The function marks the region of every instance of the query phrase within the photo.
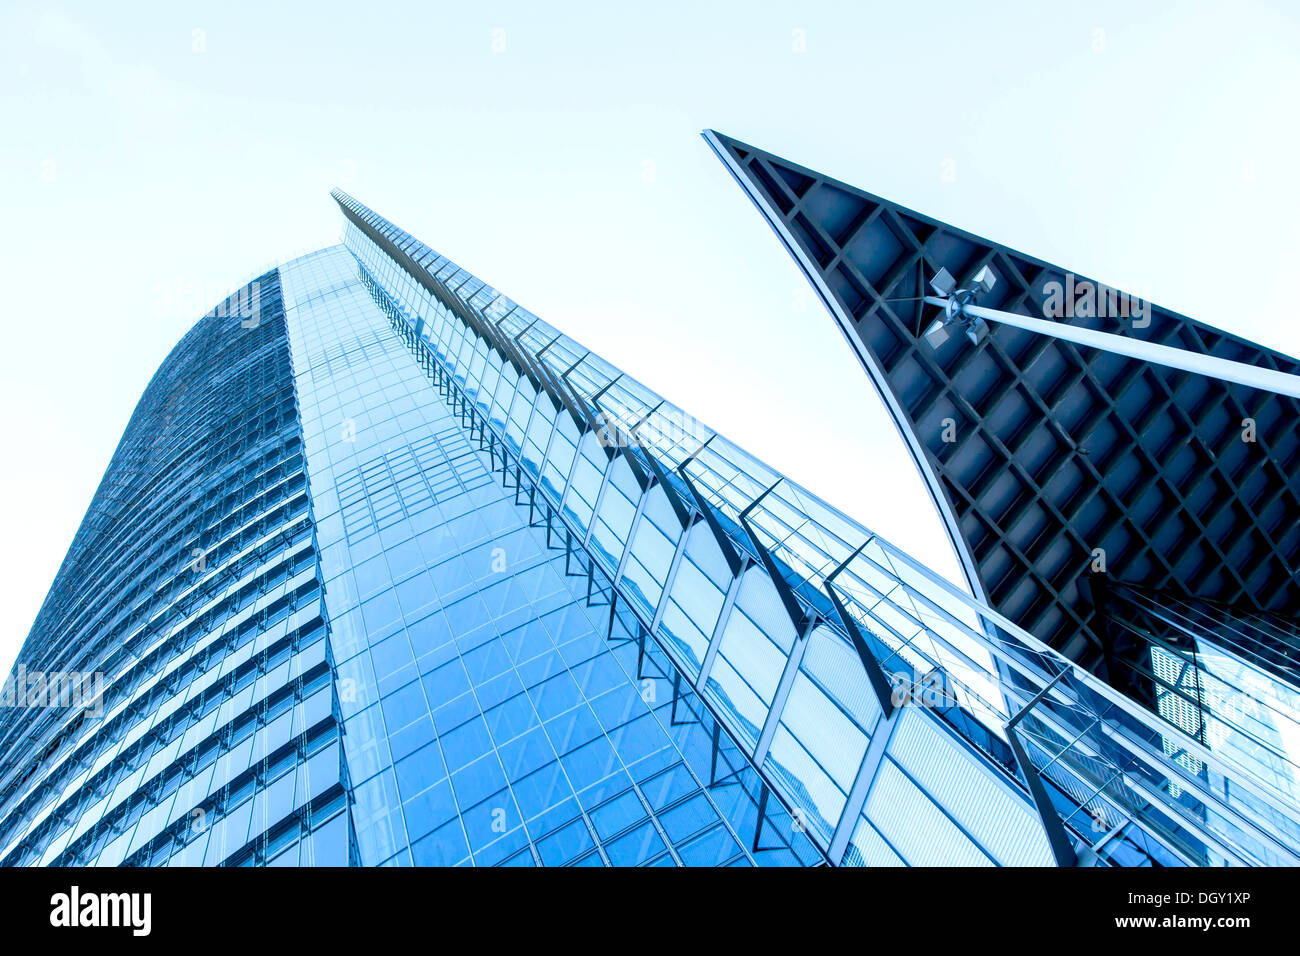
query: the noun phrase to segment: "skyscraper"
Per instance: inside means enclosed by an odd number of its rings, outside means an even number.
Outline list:
[[[818,865],[1296,862],[1293,814],[1268,788],[817,499],[352,198],[334,193],[347,221],[344,243],[282,265],[223,302],[180,342],[146,390],[20,655],[0,721],[0,861],[6,864],[405,865]]]

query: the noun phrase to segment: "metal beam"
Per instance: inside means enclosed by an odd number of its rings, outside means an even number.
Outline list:
[[[988,308],[972,304],[961,304],[954,309],[957,315],[964,315],[996,322],[1132,358],[1263,390],[1300,398],[1300,376],[1177,348],[1130,337]],[[946,298],[927,296],[925,302],[948,310],[955,302]]]

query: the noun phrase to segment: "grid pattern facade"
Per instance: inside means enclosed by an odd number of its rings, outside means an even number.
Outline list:
[[[737,865],[815,862],[821,858],[774,806],[762,816],[776,836],[757,846],[759,804],[742,782],[743,763],[732,748],[717,749],[696,703],[674,699],[664,660],[646,656],[619,626],[610,632],[610,596],[591,590],[585,554],[567,549],[516,504],[514,492],[494,479],[491,456],[479,447],[380,306],[386,299],[346,249],[338,246],[282,267],[337,677],[360,863],[368,865]]]
[[[601,633],[635,642],[637,656],[662,660],[672,683],[669,717],[687,703],[715,740],[714,750],[740,754],[739,780],[757,808],[756,845],[770,847],[793,831],[831,862],[861,865],[1041,863],[1050,861],[1040,822],[1013,775],[962,740],[937,714],[880,705],[858,655],[824,595],[805,607],[789,588],[794,573],[749,519],[767,521],[787,496],[807,494],[792,486],[759,501],[765,468],[711,432],[672,439],[679,412],[481,281],[343,194],[335,193],[351,223],[346,240],[419,360],[452,399],[464,427],[484,446],[521,507],[556,540],[572,541],[585,552],[588,588],[611,596]],[[967,719],[961,726],[1009,761],[1005,745]],[[895,670],[910,672],[914,646],[886,654]],[[818,501],[795,497],[796,505],[841,522]],[[784,515],[810,531],[814,522],[806,514]],[[734,494],[746,499],[748,516],[726,500]],[[773,810],[795,825],[770,826]],[[885,603],[876,601],[875,615],[889,617]]]
[[[279,279],[274,271],[258,278],[197,323],[165,361],[141,400],[17,662],[24,675],[96,674],[104,681],[100,700],[16,701],[1,711],[0,858],[5,864],[108,865],[124,864],[347,863],[350,843],[346,796],[319,577]]]

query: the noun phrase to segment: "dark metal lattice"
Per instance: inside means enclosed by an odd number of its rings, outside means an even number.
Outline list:
[[[1067,321],[1294,374],[1300,369],[1296,360],[1146,302],[1140,318],[1126,308],[1134,299],[1066,270],[957,229],[709,130],[705,137],[773,227],[827,304],[887,405],[926,479],[975,592],[1007,617],[1090,668],[1103,670],[1104,639],[1087,583],[1100,548],[1111,579],[1240,608],[1293,616],[1300,610],[1300,584],[1295,575],[1300,539],[1300,401],[1099,351],[1002,325],[977,346],[960,333],[936,349],[920,334],[940,311],[915,301],[941,266],[965,283],[984,265],[992,265],[999,282],[980,304],[1040,318],[1052,316],[1060,288],[1095,292],[1097,306]]]

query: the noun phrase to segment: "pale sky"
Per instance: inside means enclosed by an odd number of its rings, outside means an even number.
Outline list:
[[[0,667],[8,671],[146,382],[186,329],[226,294],[272,264],[339,240],[342,220],[327,191],[336,184],[813,491],[956,581],[958,566],[917,472],[865,375],[781,245],[698,134],[708,126],[946,221],[1294,355],[1300,353],[1300,330],[1289,280],[1300,260],[1300,131],[1300,9],[1295,4],[1019,3],[411,3],[38,4],[6,1],[0,11],[0,267],[3,271],[4,548],[0,550]]]

